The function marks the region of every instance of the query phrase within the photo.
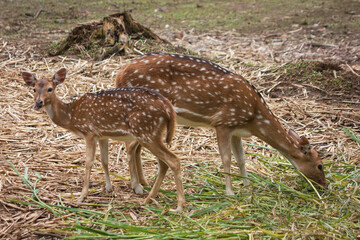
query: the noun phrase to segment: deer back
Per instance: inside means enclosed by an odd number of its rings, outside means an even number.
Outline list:
[[[72,103],[68,113],[71,120],[72,129],[73,128],[85,135],[89,133],[93,134],[99,137],[112,137],[114,138],[129,135],[148,141],[150,141],[155,137],[158,130],[170,126],[168,135],[173,136],[174,128],[171,124],[175,125],[175,112],[170,102],[158,93],[144,89],[138,88],[118,88],[94,93],[88,93],[84,95],[79,99]]]

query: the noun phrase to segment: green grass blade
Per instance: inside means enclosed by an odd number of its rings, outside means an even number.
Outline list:
[[[228,202],[220,202],[222,203],[218,203],[209,207],[202,209],[194,213],[189,216],[190,218],[201,215],[218,210],[218,209],[223,208],[230,205]]]
[[[342,130],[346,132],[356,143],[357,141],[357,143],[360,148],[360,136],[358,136],[352,131],[345,127],[343,127]]]

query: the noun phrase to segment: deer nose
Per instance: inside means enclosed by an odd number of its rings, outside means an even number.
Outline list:
[[[34,108],[38,110],[39,109],[43,106],[43,101],[39,99],[37,100],[36,100]]]
[[[328,187],[328,182],[325,180],[324,180],[321,185],[323,186],[323,188],[327,189]]]

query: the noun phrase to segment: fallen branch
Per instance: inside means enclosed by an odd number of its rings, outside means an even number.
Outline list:
[[[346,66],[349,68],[352,73],[359,77],[360,77],[360,75],[355,72],[351,66],[346,63]]]
[[[45,11],[43,9],[39,9],[36,14],[35,13],[34,19],[37,19],[41,13],[41,12]]]
[[[312,42],[304,44],[307,45],[311,47],[315,47],[326,48],[338,48],[338,46],[337,45],[329,44],[325,44],[319,43]]]

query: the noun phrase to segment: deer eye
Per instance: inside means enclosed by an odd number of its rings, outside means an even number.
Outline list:
[[[52,92],[53,90],[53,88],[49,88],[48,91],[48,92]]]
[[[36,92],[36,89],[34,87],[33,91]]]
[[[318,168],[321,172],[323,169],[323,165],[319,164],[321,165],[318,165]]]

